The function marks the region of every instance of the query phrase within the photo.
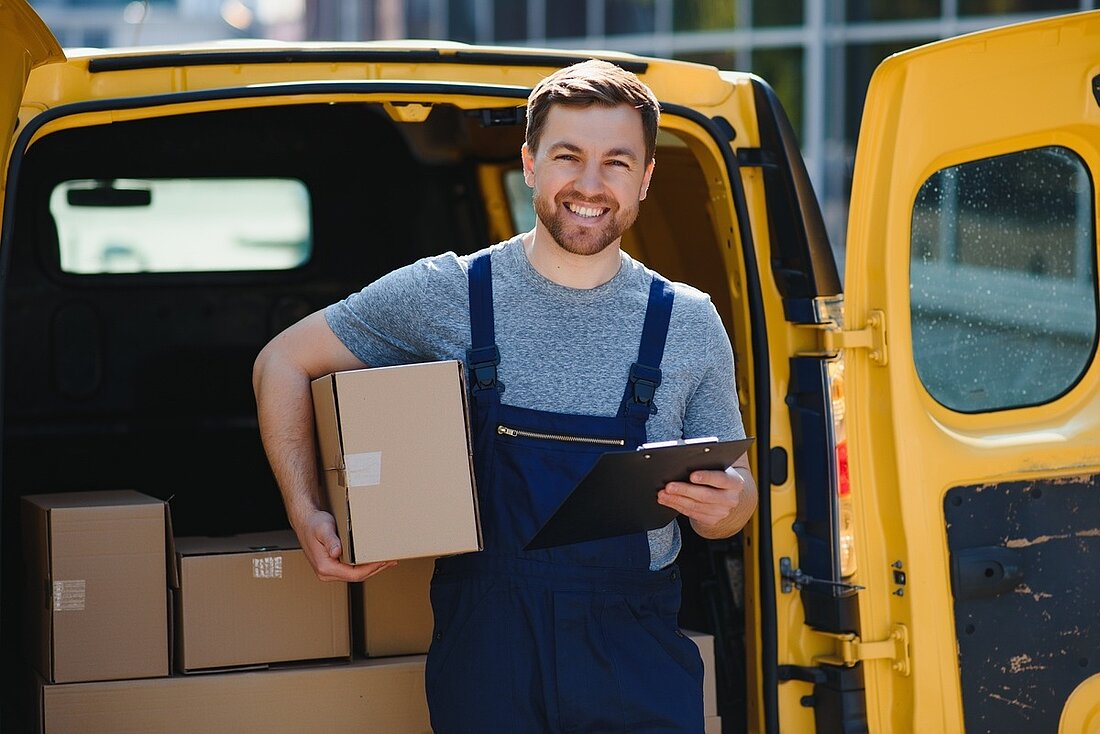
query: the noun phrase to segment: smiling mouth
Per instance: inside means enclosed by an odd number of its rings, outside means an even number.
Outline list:
[[[598,207],[586,206],[565,202],[564,206],[567,210],[576,215],[583,218],[597,218],[611,210],[606,207]]]

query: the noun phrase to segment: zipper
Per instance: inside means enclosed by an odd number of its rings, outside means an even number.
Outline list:
[[[506,435],[512,437],[520,437],[576,443],[585,443],[614,446],[625,446],[625,439],[616,439],[544,433],[518,429],[503,425],[498,425],[497,430],[498,435]]]

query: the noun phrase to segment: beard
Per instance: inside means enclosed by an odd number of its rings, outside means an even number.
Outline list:
[[[558,245],[567,252],[579,255],[596,255],[618,240],[637,218],[639,208],[637,204],[627,208],[619,208],[614,201],[605,199],[581,200],[585,205],[610,208],[605,221],[599,226],[587,226],[565,221],[566,212],[563,200],[567,197],[577,201],[579,197],[572,196],[570,192],[559,194],[553,202],[536,191],[533,195],[533,206],[538,219],[546,228]]]

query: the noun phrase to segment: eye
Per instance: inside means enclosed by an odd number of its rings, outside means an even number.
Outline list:
[[[631,167],[627,161],[618,159],[611,159],[608,163],[613,166],[617,166],[627,168]]]
[[[555,160],[569,161],[573,161],[577,160],[576,156],[572,154],[566,153],[562,153],[555,156]]]

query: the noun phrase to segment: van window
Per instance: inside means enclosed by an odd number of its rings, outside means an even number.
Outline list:
[[[307,188],[302,181],[288,178],[167,178],[151,179],[72,180],[62,182],[51,191],[50,210],[56,224],[61,270],[73,274],[197,272],[281,270],[296,268],[308,261],[311,251],[310,202]]]
[[[1096,249],[1092,181],[1080,157],[1064,147],[1051,146],[983,159],[943,169],[930,176],[918,192],[912,217],[910,287],[914,359],[920,379],[931,395],[942,404],[960,412],[982,412],[1046,403],[1071,388],[1089,364],[1097,339]]]
[[[532,202],[532,192],[525,182],[522,169],[513,169],[505,172],[504,177],[505,191],[508,199],[511,216],[517,233],[527,232],[535,227],[535,215]]]

